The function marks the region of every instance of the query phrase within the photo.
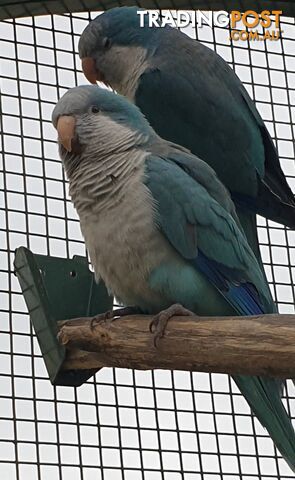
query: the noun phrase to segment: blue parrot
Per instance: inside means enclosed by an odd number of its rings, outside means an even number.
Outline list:
[[[157,333],[163,319],[167,321],[172,315],[193,312],[199,315],[252,315],[276,312],[268,286],[240,225],[230,195],[209,165],[183,148],[159,137],[137,107],[122,96],[93,85],[72,88],[60,99],[53,111],[52,120],[58,132],[59,151],[69,182],[69,192],[80,219],[81,228],[97,280],[102,277],[110,292],[123,304],[137,307],[141,312],[155,315],[153,325]],[[256,416],[267,430],[291,469],[295,472],[295,437],[293,427],[280,399],[280,382],[270,378],[235,375],[234,379]]]
[[[145,15],[145,26],[140,28],[139,7],[119,7],[107,11],[91,21],[82,34],[79,41],[79,53],[86,78],[92,83],[102,81],[133,102],[140,108],[156,132],[162,137],[185,147],[210,165],[230,192],[249,243],[261,263],[256,227],[256,214],[295,229],[295,199],[281,169],[277,152],[266,127],[252,100],[234,72],[218,54],[174,28],[167,26],[160,28],[148,26],[148,19]]]

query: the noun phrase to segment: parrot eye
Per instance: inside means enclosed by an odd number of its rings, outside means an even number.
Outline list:
[[[102,43],[104,48],[107,49],[111,46],[111,41],[108,37],[104,37]]]
[[[99,108],[96,106],[92,106],[91,108],[91,112],[94,113],[98,113],[99,112]]]

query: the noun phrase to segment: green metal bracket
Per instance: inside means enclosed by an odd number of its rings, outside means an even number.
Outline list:
[[[57,341],[57,334],[58,330],[57,321],[78,317],[91,316],[112,309],[113,298],[109,296],[106,287],[102,282],[96,285],[93,274],[89,269],[86,257],[75,256],[71,259],[67,259],[34,254],[28,249],[24,247],[16,248],[14,264],[16,273],[24,296],[51,382],[53,385],[79,386],[95,373],[95,370],[81,370],[63,371],[62,366],[65,359],[66,349]]]

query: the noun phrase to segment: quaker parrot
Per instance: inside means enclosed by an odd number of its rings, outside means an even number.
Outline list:
[[[101,277],[109,289],[122,304],[134,306],[144,313],[155,315],[155,329],[161,318],[190,311],[200,315],[252,315],[275,312],[275,307],[267,284],[239,223],[230,195],[209,165],[184,148],[160,138],[155,132],[137,107],[122,96],[93,85],[70,88],[53,109],[52,121],[58,132],[59,151],[69,182],[69,192],[80,219],[81,228],[97,280]],[[235,375],[234,379],[252,409],[291,468],[295,473],[295,435],[291,422],[281,401],[279,381],[268,378]]]
[[[139,107],[157,133],[162,137],[185,147],[210,165],[230,192],[249,243],[260,262],[260,257],[256,227],[256,213],[295,229],[295,199],[281,169],[277,152],[266,127],[252,100],[236,74],[217,53],[176,29],[167,25],[163,28],[149,27],[147,15],[144,26],[140,28],[139,7],[119,7],[107,11],[90,22],[80,37],[78,48],[85,76],[92,83],[101,81],[129,99]]]

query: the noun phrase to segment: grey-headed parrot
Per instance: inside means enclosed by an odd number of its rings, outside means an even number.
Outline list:
[[[144,27],[140,27],[140,19],[137,7],[121,7],[109,10],[92,20],[82,34],[79,43],[79,53],[86,78],[92,83],[102,81],[133,102],[140,108],[156,132],[162,137],[185,147],[210,165],[224,184],[230,191],[239,217],[249,242],[258,259],[260,258],[256,227],[256,213],[295,229],[295,199],[281,169],[277,152],[267,129],[253,102],[238,77],[223,59],[209,48],[168,25],[162,28],[150,27],[148,17],[144,17]]]
[[[199,315],[252,315],[275,312],[275,308],[268,286],[240,225],[230,195],[209,165],[184,148],[160,138],[155,132],[137,107],[122,96],[93,85],[71,88],[59,101],[53,110],[52,121],[58,132],[59,151],[69,182],[69,192],[80,219],[81,228],[97,280],[102,277],[109,290],[124,305],[130,305],[145,313],[154,315],[154,326],[157,330],[161,318],[183,313],[193,312]],[[293,427],[280,399],[280,383],[276,379],[235,375],[234,379],[252,409],[291,468],[295,473],[295,437]]]

